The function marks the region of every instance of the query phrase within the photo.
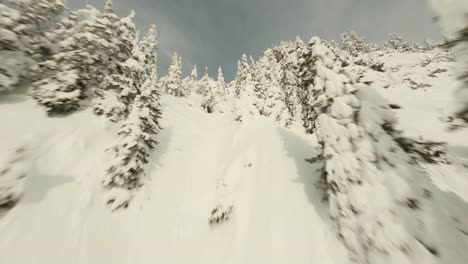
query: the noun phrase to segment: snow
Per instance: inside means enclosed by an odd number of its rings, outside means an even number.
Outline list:
[[[199,107],[189,107],[184,100],[167,96],[163,98],[164,112],[164,130],[157,136],[160,142],[150,164],[149,181],[133,199],[127,210],[111,213],[102,202],[104,196],[100,188],[100,178],[111,156],[106,150],[115,140],[114,127],[104,119],[93,116],[90,110],[81,111],[67,118],[47,118],[30,99],[22,98],[18,101],[0,105],[0,119],[8,122],[8,129],[0,131],[2,147],[13,147],[12,141],[23,142],[22,138],[33,138],[34,152],[33,173],[27,181],[23,199],[0,219],[0,255],[10,263],[149,263],[189,263],[195,261],[201,263],[283,263],[294,260],[294,263],[310,263],[320,259],[322,263],[348,263],[346,251],[336,237],[328,219],[326,205],[320,202],[320,194],[315,188],[314,167],[304,161],[313,148],[314,141],[302,134],[276,127],[267,120],[252,121],[241,125],[233,121],[232,116],[215,113],[207,116]],[[228,206],[232,201],[233,209],[230,220],[215,228],[209,225],[210,212],[219,204]],[[123,201],[128,198],[125,192],[111,193]],[[221,176],[226,186],[217,186]],[[1,149],[0,155],[7,155]]]

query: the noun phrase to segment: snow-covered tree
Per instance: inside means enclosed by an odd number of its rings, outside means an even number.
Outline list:
[[[184,93],[187,97],[198,90],[199,83],[198,85],[198,74],[197,67],[195,64],[194,67],[190,75],[185,78],[184,77],[183,83]]]
[[[207,67],[205,67],[205,73],[199,82],[199,87],[197,93],[201,95],[202,95],[201,107],[208,113],[212,113],[217,110],[216,109],[218,102],[218,98],[219,94],[217,92],[217,82],[216,82],[210,77],[209,76]]]
[[[405,40],[399,35],[395,33],[391,33],[388,38],[387,45],[396,50],[400,52],[410,52],[415,50],[415,48],[412,44]]]
[[[249,80],[248,79],[250,68],[250,67],[247,60],[247,56],[243,53],[242,58],[238,63],[237,70],[237,71],[235,79],[235,89],[234,94],[235,98],[240,98],[240,95],[243,88],[245,88],[246,84]]]
[[[55,29],[57,22],[65,9],[65,3],[61,0],[35,0],[34,2],[30,0],[10,0],[10,1],[18,11],[18,15],[17,26],[15,30],[19,37],[21,42],[24,46],[26,52],[30,57],[39,62],[49,58],[53,55],[54,43],[57,39],[57,36],[51,32]]]
[[[266,90],[266,94],[263,111],[266,115],[275,120],[276,124],[282,126],[286,126],[289,119],[290,119],[289,115],[288,110],[285,104],[284,94],[281,88],[281,81],[282,75],[281,64],[276,60],[275,50],[271,49],[267,49],[264,53],[263,57],[259,59],[259,63],[260,62],[265,60],[262,58],[266,58],[268,62],[265,67],[262,75],[266,77],[261,78],[263,83],[262,86],[267,88],[263,88],[259,90]]]
[[[201,79],[199,80],[198,84],[198,88],[196,91],[198,94],[205,95],[210,84],[210,82],[211,78],[209,76],[207,67],[205,67],[205,72]]]
[[[456,69],[459,82],[459,88],[456,90],[455,95],[454,111],[453,115],[449,120],[452,129],[468,126],[468,16],[468,4],[462,0],[454,0],[450,1],[444,0],[434,1],[436,0],[429,0],[434,10],[438,15],[440,24],[444,32],[444,35],[449,39],[448,44],[455,56],[459,66]]]
[[[402,226],[397,214],[399,204],[411,200],[412,192],[407,182],[411,157],[397,140],[398,134],[394,133],[396,118],[386,101],[377,92],[376,88],[360,82],[343,68],[343,62],[318,38],[313,38],[310,43],[310,75],[305,75],[311,81],[310,91],[316,96],[310,97],[310,106],[317,117],[313,130],[317,137],[321,151],[318,160],[324,160],[322,175],[326,189],[330,215],[336,223],[340,237],[349,250],[354,261],[361,263],[378,263],[387,259],[399,259],[399,263],[412,263],[411,246],[417,243]]]
[[[346,51],[353,56],[357,56],[361,53],[367,53],[372,51],[375,49],[375,45],[370,44],[365,37],[357,35],[354,31],[350,31],[352,32],[344,32],[341,36],[341,48]]]
[[[133,78],[140,69],[136,67],[135,58],[132,54],[136,47],[136,30],[134,22],[134,11],[128,16],[114,22],[116,38],[116,56],[113,57],[109,66],[109,72],[100,84],[98,89],[95,90],[96,97],[93,101],[94,112],[98,115],[104,115],[114,122],[124,119],[128,116],[130,107],[136,94],[136,88],[133,82]],[[111,11],[110,0],[106,4],[104,16],[109,16],[113,21],[113,16]],[[152,27],[150,31],[155,36],[157,31]]]
[[[181,70],[181,60],[178,56],[175,52],[172,58],[172,62],[168,70],[167,74],[162,81],[162,85],[167,93],[178,97],[184,96],[184,88],[183,90],[181,75],[182,75]]]
[[[216,82],[210,78],[211,79],[208,79],[207,85],[204,90],[203,98],[201,102],[201,107],[208,113],[212,113],[216,111],[217,109],[219,97],[219,93],[217,91],[218,87],[217,86],[217,82]]]
[[[283,59],[281,60],[282,74],[281,84],[284,94],[285,104],[288,110],[290,117],[290,121],[288,121],[288,125],[294,121],[300,119],[301,115],[302,109],[300,98],[297,87],[298,87],[299,81],[297,77],[298,72],[297,66],[298,54],[298,50],[302,48],[304,45],[303,41],[299,38],[297,38],[295,43],[291,45],[285,50]]]
[[[0,164],[0,207],[10,207],[14,206],[16,202],[20,199],[24,191],[26,181],[29,173],[29,169],[31,165],[30,150],[24,147],[20,147],[15,150],[4,164]]]
[[[241,59],[238,63],[238,68],[235,81],[234,97],[235,99],[234,107],[233,111],[235,116],[235,120],[239,121],[243,121],[247,118],[251,116],[258,116],[259,114],[257,107],[255,105],[257,100],[254,89],[255,89],[253,74],[253,69],[249,64],[247,60],[247,56],[243,54]]]
[[[266,101],[269,95],[269,91],[268,91],[271,81],[268,75],[267,71],[269,71],[270,66],[270,62],[266,56],[262,56],[252,67],[254,81],[253,81],[255,97],[256,101],[254,103],[258,110],[260,115],[269,116],[268,110],[266,105]]]
[[[61,40],[58,44],[57,51],[52,58],[39,64],[38,68],[40,79],[33,83],[32,95],[41,105],[45,106],[49,114],[62,114],[72,112],[80,107],[80,101],[87,97],[89,88],[95,89],[110,72],[108,67],[114,67],[115,63],[110,63],[118,52],[114,37],[110,29],[112,23],[102,16],[101,12],[91,6],[87,6],[87,8],[78,10],[62,20],[55,34],[61,36]]]
[[[128,190],[136,189],[143,184],[143,179],[146,165],[153,149],[155,148],[157,143],[155,137],[159,132],[161,128],[159,124],[159,120],[161,116],[161,108],[159,100],[159,87],[156,86],[156,66],[154,54],[157,45],[156,36],[156,30],[154,25],[143,39],[135,48],[133,52],[134,64],[139,64],[133,68],[140,70],[134,73],[135,79],[132,80],[137,92],[128,117],[123,124],[119,132],[119,142],[115,145],[113,149],[115,157],[104,179],[103,184],[105,188],[109,190],[107,197],[107,201],[114,210],[121,207],[126,207],[131,197]]]
[[[227,96],[229,93],[227,86],[225,82],[224,75],[221,67],[220,65],[218,69],[217,84],[217,93],[218,93],[220,98],[224,98],[226,101]]]
[[[25,48],[15,30],[16,26],[18,25],[19,15],[17,11],[5,5],[0,4],[0,92],[12,90],[11,89],[20,82],[20,78],[28,64],[26,59]]]

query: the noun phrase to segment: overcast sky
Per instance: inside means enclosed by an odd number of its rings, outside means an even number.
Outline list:
[[[184,74],[188,74],[194,63],[198,65],[199,77],[206,65],[211,76],[216,76],[217,66],[222,65],[227,80],[231,80],[235,74],[237,61],[243,53],[258,57],[264,50],[277,44],[282,40],[294,40],[297,35],[307,41],[315,35],[325,39],[338,39],[341,32],[353,30],[374,42],[382,43],[390,32],[397,32],[405,38],[414,41],[423,41],[425,37],[440,39],[438,27],[432,22],[433,15],[425,0],[114,0],[114,10],[120,15],[126,15],[133,9],[136,13],[136,22],[143,35],[149,24],[156,24],[159,35],[159,72],[162,74],[166,72],[172,53],[176,51],[182,56],[184,65]],[[68,0],[68,5],[72,10],[90,4],[102,10],[105,0]]]

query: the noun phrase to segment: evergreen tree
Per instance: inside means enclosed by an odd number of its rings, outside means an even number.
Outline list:
[[[116,43],[115,55],[112,59],[112,63],[109,64],[109,74],[105,76],[98,89],[95,90],[96,97],[94,99],[94,112],[98,115],[104,115],[114,122],[124,119],[128,116],[130,107],[136,94],[136,89],[133,82],[134,77],[139,70],[136,63],[136,59],[132,54],[136,47],[136,30],[134,22],[135,13],[131,12],[129,16],[119,19],[113,23],[116,35],[118,36]],[[105,9],[107,11],[103,14],[111,19],[110,21],[115,19],[111,12],[111,2],[107,1]],[[149,31],[156,36],[156,31],[154,27]]]
[[[33,5],[30,1],[20,0],[10,0],[10,1],[18,11],[18,15],[17,26],[15,30],[25,48],[26,54],[38,62],[42,61],[49,58],[53,55],[54,43],[57,39],[57,35],[52,32],[55,29],[57,22],[65,9],[65,3],[61,0],[35,0]]]
[[[254,91],[256,98],[255,106],[258,108],[259,114],[265,116],[269,116],[269,110],[266,105],[267,98],[269,97],[268,90],[272,80],[269,75],[270,66],[268,58],[266,56],[262,56],[252,68],[254,72],[253,76],[254,80],[253,85],[254,83]]]
[[[241,61],[238,61],[238,65],[237,70],[235,81],[235,98],[240,98],[240,95],[243,88],[245,88],[250,80],[248,80],[248,75],[250,68],[250,67],[247,60],[247,56],[243,53]]]
[[[396,50],[400,52],[408,52],[415,51],[415,47],[407,41],[402,38],[402,37],[395,33],[391,33],[390,35],[389,33],[389,38],[387,44],[387,45]]]
[[[456,58],[458,66],[456,69],[456,73],[459,81],[459,86],[454,95],[454,113],[449,119],[451,129],[456,129],[468,126],[468,21],[467,17],[468,11],[468,6],[464,0],[456,0],[452,1],[442,0],[439,1],[431,0],[432,7],[437,14],[445,36],[449,39],[445,46],[450,48]]]
[[[372,51],[376,49],[367,41],[365,37],[362,37],[358,35],[353,31],[349,32],[351,33],[344,32],[341,36],[341,48],[346,51],[353,56],[357,56],[361,53],[367,53]]]
[[[284,94],[285,104],[288,110],[290,117],[289,121],[287,123],[288,126],[295,120],[300,119],[302,110],[299,96],[297,86],[298,88],[299,81],[297,77],[298,71],[297,67],[298,53],[299,49],[305,45],[298,37],[294,44],[287,48],[284,58],[281,61],[283,75],[282,76],[281,85],[283,89]]]
[[[82,100],[88,96],[88,87],[98,87],[105,77],[112,71],[109,67],[114,67],[115,63],[109,63],[117,55],[117,48],[115,44],[113,35],[109,29],[111,25],[107,19],[103,18],[101,12],[89,6],[85,9],[81,9],[71,14],[71,16],[63,19],[55,34],[63,38],[58,45],[58,51],[51,59],[39,64],[38,68],[42,79],[37,80],[33,84],[32,96],[37,100],[39,104],[45,106],[49,114],[63,114],[71,112],[79,108]]]
[[[191,95],[194,92],[198,90],[198,76],[197,67],[195,64],[194,67],[190,75],[185,78],[184,79],[184,90],[185,90],[184,94],[187,96]]]
[[[203,95],[201,96],[205,96],[208,92],[209,86],[210,86],[210,82],[211,78],[209,76],[207,67],[205,67],[205,73],[200,80],[199,83],[197,91],[197,93]]]
[[[184,96],[184,90],[182,85],[181,72],[181,60],[178,56],[175,52],[172,58],[172,62],[168,70],[168,72],[166,76],[162,82],[162,84],[167,94],[170,94],[179,97]]]
[[[21,197],[24,191],[26,182],[30,172],[31,162],[31,156],[30,150],[24,147],[21,147],[16,149],[14,153],[11,153],[8,161],[4,164],[0,164],[0,208],[9,208],[15,205]]]
[[[264,76],[263,80],[267,83],[262,86],[266,87],[266,95],[264,113],[273,118],[278,125],[282,126],[286,126],[289,118],[288,111],[284,103],[284,95],[281,89],[281,80],[282,76],[281,65],[276,59],[274,52],[274,50],[269,49],[264,53],[264,57],[267,58],[268,62],[264,71]],[[264,88],[260,90],[264,90]]]
[[[317,117],[313,126],[306,126],[310,133],[315,132],[322,152],[316,160],[323,160],[322,177],[326,191],[330,215],[336,223],[341,238],[350,251],[352,259],[359,263],[377,263],[388,258],[397,259],[411,263],[412,256],[406,254],[411,251],[410,246],[417,243],[401,225],[401,221],[395,213],[399,203],[411,201],[411,191],[407,181],[410,177],[409,168],[413,155],[402,140],[401,134],[395,132],[396,119],[387,102],[376,92],[376,88],[365,83],[361,83],[342,67],[347,64],[336,56],[332,50],[318,38],[313,38],[308,46],[309,51],[303,60],[310,64],[308,68],[304,67],[301,75],[305,78],[304,84],[308,82],[311,95],[309,101],[311,120]]]
[[[227,96],[229,92],[227,89],[227,86],[224,79],[224,75],[221,66],[218,68],[217,87],[217,92],[219,96],[217,97],[222,98],[225,100],[227,99]]]
[[[203,98],[201,104],[202,108],[208,113],[212,113],[216,111],[217,110],[219,95],[218,91],[217,82],[216,82],[210,78],[208,78],[206,83],[207,83],[204,90]],[[203,80],[201,84],[205,83]]]
[[[156,34],[156,30],[153,25],[146,36],[136,46],[133,52],[134,64],[139,64],[133,68],[138,70],[134,75],[133,84],[135,85],[136,95],[128,117],[122,126],[119,132],[119,141],[113,149],[115,158],[106,175],[103,182],[104,187],[109,190],[107,200],[113,209],[117,209],[121,207],[126,207],[131,197],[126,190],[131,190],[137,188],[143,184],[143,178],[145,170],[145,166],[149,161],[149,157],[157,144],[155,137],[161,129],[159,122],[161,115],[161,108],[159,100],[159,89],[156,85],[156,66],[154,52],[157,46]]]
[[[234,95],[235,99],[234,107],[233,111],[235,116],[235,121],[243,121],[247,118],[253,116],[258,116],[259,114],[256,104],[257,100],[254,89],[255,89],[254,70],[251,65],[248,64],[247,57],[244,53],[241,60],[238,64],[238,70],[236,75],[235,84],[235,91]]]
[[[24,71],[27,65],[25,49],[18,35],[15,30],[16,27],[19,23],[19,13],[15,10],[5,5],[0,4],[0,92],[12,90],[11,89],[20,82],[20,78]]]

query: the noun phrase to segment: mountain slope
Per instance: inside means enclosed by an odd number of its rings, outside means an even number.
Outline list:
[[[45,116],[35,116],[30,100],[2,107],[18,113],[19,123],[8,129],[26,134],[31,133],[24,124],[35,119],[42,128],[40,138],[36,137],[34,164],[23,199],[0,220],[0,254],[11,263],[153,263],[157,262],[172,263],[255,263],[261,261],[280,263],[293,260],[297,263],[309,263],[319,259],[324,263],[345,263],[347,259],[345,250],[336,237],[327,220],[327,213],[314,186],[316,181],[315,168],[303,160],[313,154],[313,143],[303,135],[275,127],[267,120],[260,120],[241,126],[233,122],[229,115],[206,115],[200,110],[189,107],[184,100],[165,97],[164,131],[159,136],[160,144],[153,158],[147,183],[126,211],[112,213],[103,207],[99,189],[99,181],[109,157],[105,150],[112,142],[104,122],[84,110],[70,118],[46,120]],[[218,226],[210,226],[207,221],[211,211],[218,203],[233,202],[234,212],[231,220]],[[340,253],[328,255],[329,250]],[[21,110],[30,107],[31,111]]]
[[[112,157],[106,150],[115,142],[115,125],[93,115],[89,108],[64,118],[49,118],[29,99],[22,95],[8,95],[0,99],[0,122],[7,125],[0,131],[0,161],[8,158],[9,150],[23,145],[29,148],[32,160],[23,197],[14,208],[0,213],[0,256],[10,264],[55,263],[99,264],[104,263],[290,263],[350,263],[347,251],[337,237],[335,228],[329,218],[327,204],[321,201],[322,191],[315,186],[319,179],[318,164],[307,163],[305,159],[314,156],[316,143],[314,136],[304,134],[302,127],[279,128],[266,118],[256,117],[241,124],[233,122],[232,103],[227,102],[220,106],[225,113],[207,114],[201,110],[199,97],[181,98],[163,96],[163,130],[157,137],[159,144],[151,158],[145,184],[133,199],[128,209],[112,212],[104,206],[100,181]],[[437,62],[423,66],[429,54],[402,54],[389,52],[374,59],[387,62],[388,73],[366,72],[365,78],[389,84],[389,88],[380,91],[387,99],[403,107],[395,110],[400,119],[400,127],[408,135],[449,142],[452,165],[426,165],[428,176],[416,173],[412,183],[415,189],[428,189],[420,195],[425,214],[420,216],[430,225],[421,227],[413,217],[419,213],[401,206],[401,218],[410,234],[420,241],[414,253],[421,263],[435,263],[464,264],[468,258],[468,197],[466,193],[468,182],[464,165],[468,164],[468,145],[463,132],[449,133],[440,118],[450,103],[453,83],[449,82],[451,63]],[[234,207],[230,220],[216,225],[209,225],[210,212],[218,205]],[[407,78],[416,78],[429,86],[413,89]],[[446,70],[434,77],[427,75],[439,68]]]

